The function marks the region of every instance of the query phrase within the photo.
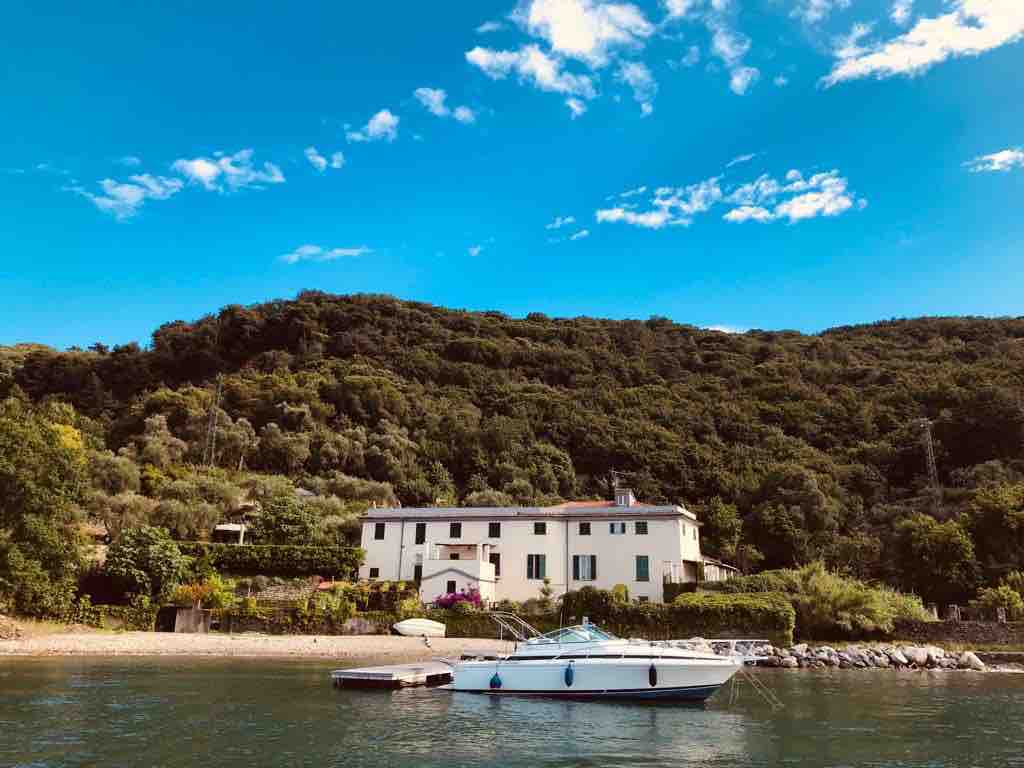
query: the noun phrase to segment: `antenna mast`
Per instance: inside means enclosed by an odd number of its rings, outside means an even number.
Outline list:
[[[929,480],[929,487],[932,503],[933,513],[941,510],[941,488],[939,484],[932,434],[932,421],[926,418],[917,420],[917,425],[921,432],[921,438],[924,449]]]
[[[223,376],[218,374],[216,382],[216,387],[214,397],[209,412],[206,437],[204,449],[203,462],[207,467],[212,467],[215,461],[216,441],[217,412],[219,408],[222,392]]]

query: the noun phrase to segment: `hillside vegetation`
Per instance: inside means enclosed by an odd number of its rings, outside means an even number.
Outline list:
[[[295,300],[229,308],[194,322],[171,322],[157,330],[148,349],[132,345],[59,351],[28,345],[0,351],[0,392],[9,421],[15,407],[80,436],[83,480],[74,504],[62,489],[61,520],[74,505],[82,515],[103,519],[114,538],[120,529],[149,524],[166,527],[178,539],[201,539],[243,499],[293,498],[296,486],[317,494],[264,525],[264,542],[321,543],[352,541],[355,516],[370,503],[435,504],[542,504],[569,497],[608,497],[611,469],[626,472],[639,499],[683,503],[701,515],[704,550],[751,571],[798,566],[821,559],[829,568],[868,581],[882,581],[940,602],[964,600],[1024,564],[1024,319],[930,318],[833,329],[818,335],[753,331],[741,335],[702,330],[655,317],[641,322],[455,311],[381,296],[338,296],[306,291]],[[920,420],[930,419],[941,491],[930,490]],[[208,435],[219,380],[212,456]]]

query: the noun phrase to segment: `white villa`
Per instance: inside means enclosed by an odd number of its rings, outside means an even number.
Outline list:
[[[548,578],[555,595],[589,585],[606,590],[623,583],[634,600],[662,602],[664,583],[696,582],[702,570],[704,581],[729,579],[736,569],[701,555],[697,516],[679,505],[659,506],[638,503],[629,489],[617,489],[615,501],[570,502],[550,507],[443,508],[374,508],[364,516],[361,545],[367,557],[359,578],[416,581],[426,602],[444,594],[477,588],[485,601],[537,599],[544,578]]]

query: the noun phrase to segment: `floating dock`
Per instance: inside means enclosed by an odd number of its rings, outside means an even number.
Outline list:
[[[453,678],[451,665],[440,662],[424,662],[418,663],[334,670],[331,674],[333,686],[337,688],[368,688],[391,689],[413,686],[434,686],[450,683]]]

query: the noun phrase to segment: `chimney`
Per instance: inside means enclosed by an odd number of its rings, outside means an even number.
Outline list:
[[[617,487],[615,490],[615,506],[620,507],[632,507],[636,502],[636,500],[631,489],[629,488],[621,488]]]

